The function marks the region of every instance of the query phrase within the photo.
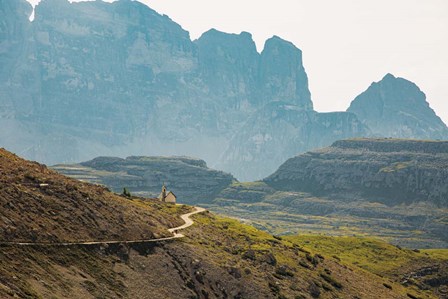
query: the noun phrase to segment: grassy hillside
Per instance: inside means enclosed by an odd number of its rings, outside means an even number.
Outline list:
[[[448,234],[446,216],[448,212],[448,208],[438,208],[429,203],[421,202],[405,205],[392,206],[379,202],[369,201],[359,197],[355,197],[350,200],[326,196],[316,196],[307,192],[287,191],[277,190],[262,182],[238,183],[231,185],[222,191],[213,203],[206,205],[209,209],[217,213],[236,217],[261,229],[277,235],[306,234],[322,234],[338,236],[376,236],[391,243],[410,248],[446,248],[448,244],[447,240]]]
[[[446,251],[416,252],[402,250],[379,241],[355,238],[348,240],[314,237],[281,238],[241,223],[237,220],[216,216],[208,212],[194,216],[195,223],[184,232],[186,238],[167,241],[130,243],[124,241],[128,239],[169,235],[166,229],[183,223],[178,216],[191,209],[157,202],[122,198],[101,187],[68,179],[36,163],[25,161],[3,150],[0,157],[2,203],[0,229],[3,233],[0,240],[0,298],[207,298],[435,298],[444,292],[443,285],[447,274]],[[51,243],[62,241],[97,240],[104,241],[111,238],[123,241],[115,244],[52,246]],[[22,246],[5,241],[49,242],[45,245]],[[356,261],[356,255],[364,257]],[[359,244],[351,249],[350,244]]]
[[[24,248],[12,246],[0,247],[0,298],[11,298],[15,295],[26,298],[310,298],[438,298],[444,291],[443,286],[432,286],[426,283],[437,277],[442,278],[447,276],[447,252],[442,250],[430,253],[401,250],[383,242],[370,239],[322,237],[316,236],[276,237],[234,220],[207,213],[194,216],[196,223],[186,231],[187,238],[172,242],[132,245],[123,244],[110,246],[74,246],[62,249],[57,247],[38,247]],[[429,274],[420,270],[439,264],[438,272]],[[426,275],[416,278],[411,277],[419,271]],[[405,277],[411,278],[404,282]]]
[[[304,248],[312,253],[318,252],[331,257],[350,267],[354,267],[362,269],[381,277],[389,279],[391,281],[423,290],[431,290],[441,297],[446,296],[448,292],[448,249],[414,250],[405,249],[397,246],[394,246],[377,239],[362,237],[332,237],[312,235],[301,235],[299,236],[287,236],[285,239]]]

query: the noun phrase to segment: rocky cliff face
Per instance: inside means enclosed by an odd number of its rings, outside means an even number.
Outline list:
[[[165,183],[170,191],[175,193],[179,202],[192,204],[211,201],[217,194],[236,180],[229,174],[208,168],[205,161],[197,159],[185,157],[134,157],[124,159],[112,157],[99,157],[89,161],[79,164],[67,165],[57,165],[53,167],[57,171],[71,177],[95,183],[103,184],[117,192],[121,192],[125,186],[132,194],[150,197],[157,197],[161,191],[162,184]]]
[[[71,3],[65,0],[42,0],[36,8],[34,22],[27,21],[32,7],[24,0],[4,1],[0,2],[1,23],[0,69],[0,144],[28,158],[51,164],[82,161],[100,156],[156,155],[185,155],[203,158],[211,165],[233,172],[241,179],[257,179],[271,172],[283,161],[295,154],[319,146],[326,146],[337,139],[368,135],[368,129],[361,125],[353,113],[318,114],[314,111],[301,51],[292,44],[275,36],[266,41],[263,51],[258,53],[250,33],[230,34],[211,29],[194,42],[181,26],[137,1],[122,0],[109,3],[98,1]],[[388,123],[395,135],[419,137],[420,132],[433,132],[431,138],[442,138],[440,119],[427,113],[409,116],[407,110],[402,110],[401,122]],[[354,103],[350,109],[368,125],[372,123],[370,115],[359,112]],[[392,95],[401,94],[400,86],[392,85],[388,89]],[[413,118],[418,119],[417,125],[410,124]],[[258,165],[260,161],[271,161],[262,166]],[[383,117],[394,117],[394,112]]]
[[[20,0],[13,3],[2,3],[2,42],[0,47],[2,69],[0,85],[2,110],[1,121],[4,128],[0,137],[5,146],[29,158],[49,163],[77,161],[104,154],[187,154],[201,157],[215,163],[233,135],[252,113],[269,101],[284,100],[311,110],[312,105],[300,50],[277,37],[267,41],[265,50],[261,54],[256,51],[255,45],[249,32],[237,35],[211,30],[196,41],[191,41],[188,33],[166,16],[160,15],[143,4],[133,1],[70,3],[64,0],[42,0],[35,10],[35,20],[31,23],[27,20],[32,9],[26,1]]]
[[[368,89],[357,97],[351,104],[347,111],[355,113],[359,119],[369,127],[374,135],[388,137],[427,139],[440,139],[444,140],[448,139],[448,128],[429,106],[424,93],[413,83],[405,79],[395,77],[388,73],[381,81],[373,83]]]
[[[292,158],[287,161],[273,174],[265,179],[266,183],[280,190],[304,191],[323,196],[341,196],[349,198],[359,197],[381,202],[391,205],[397,205],[401,203],[430,202],[438,206],[448,207],[448,142],[405,140],[383,139],[360,139],[335,142],[331,147],[313,151]]]
[[[358,136],[364,136],[369,134],[368,128],[360,122],[354,114],[345,112],[321,113],[304,109],[298,106],[282,102],[273,102],[266,105],[252,116],[237,134],[233,137],[228,148],[221,159],[221,163],[217,167],[233,173],[241,180],[262,179],[277,169],[286,158],[308,150],[325,146],[336,140]]]

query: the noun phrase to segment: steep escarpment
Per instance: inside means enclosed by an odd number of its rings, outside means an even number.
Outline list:
[[[79,164],[65,165],[56,165],[51,167],[61,173],[74,178],[105,185],[117,192],[121,192],[125,186],[132,194],[136,194],[144,196],[155,197],[159,195],[162,184],[166,184],[171,191],[175,193],[179,202],[191,204],[210,201],[221,191],[236,180],[230,174],[208,168],[203,160],[186,157],[137,157],[135,156],[124,159],[111,157],[99,157],[89,161]]]
[[[345,112],[321,113],[304,109],[299,106],[281,102],[273,102],[266,105],[255,113],[232,139],[220,162],[217,167],[233,173],[238,178],[244,181],[264,178],[276,170],[284,161],[286,157],[290,157],[302,152],[315,148],[326,146],[338,139],[369,135],[369,129],[359,121],[354,114]]]
[[[422,201],[431,202],[439,206],[447,207],[448,183],[448,142],[380,139],[381,140],[367,139],[363,140],[349,140],[336,142],[330,147],[309,152],[290,159],[286,162],[273,174],[265,179],[266,183],[281,190],[305,191],[321,195],[331,195],[340,194],[350,197],[357,196],[383,202],[392,205]]]
[[[65,0],[43,0],[36,6],[34,22],[28,22],[32,7],[24,0],[11,2],[3,1],[1,6],[0,81],[0,141],[3,146],[28,158],[49,164],[76,163],[100,156],[159,155],[184,155],[200,157],[212,165],[231,172],[240,180],[260,179],[275,170],[281,162],[296,154],[321,146],[328,146],[337,139],[375,135],[417,138],[448,138],[446,127],[429,107],[422,92],[412,83],[389,75],[373,85],[353,102],[347,113],[320,114],[314,111],[301,50],[291,43],[275,36],[267,40],[262,51],[258,53],[250,33],[230,34],[211,29],[192,42],[188,32],[168,17],[160,14],[138,1],[116,1],[109,3],[98,1],[69,2]],[[268,153],[275,153],[274,159],[266,159]],[[270,161],[260,168],[259,161]],[[268,142],[269,136],[279,136]],[[295,121],[289,117],[296,112]]]
[[[425,95],[416,84],[403,78],[396,77],[391,74],[387,74],[381,81],[372,83],[369,88],[354,99],[347,111],[351,112],[357,115],[359,119],[369,127],[374,135],[386,137],[428,139],[440,139],[444,140],[448,139],[448,128],[430,107]]]
[[[228,34],[213,29],[205,33],[197,41],[191,41],[188,33],[173,21],[138,2],[132,1],[70,3],[64,0],[42,0],[35,10],[35,19],[31,24],[28,20],[31,7],[23,0],[1,7],[6,18],[2,28],[1,65],[12,67],[2,68],[0,84],[2,113],[0,121],[4,129],[0,133],[0,140],[10,149],[32,159],[51,164],[65,162],[77,162],[103,155],[123,156],[134,155],[189,155],[203,158],[211,164],[225,165],[223,169],[251,179],[270,173],[284,160],[300,151],[316,147],[312,142],[296,149],[296,144],[287,144],[288,150],[281,153],[276,162],[259,174],[257,164],[263,157],[248,161],[245,152],[255,155],[249,143],[246,148],[236,148],[232,140],[239,140],[244,124],[251,118],[257,118],[276,103],[282,102],[313,114],[310,92],[300,50],[292,44],[275,36],[267,40],[262,52],[258,53],[250,33]],[[349,130],[331,139],[354,136]],[[325,136],[338,129],[337,126],[325,129]],[[278,151],[277,147],[269,148],[269,144],[263,144],[269,152]],[[277,128],[288,132],[288,120],[284,120],[285,127]],[[248,165],[243,172],[239,166],[242,161]],[[350,118],[353,123],[347,127],[356,126],[357,120]]]
[[[269,101],[283,100],[308,108],[312,106],[300,50],[279,38],[267,42],[266,50],[258,54],[250,34],[244,33],[237,35],[211,30],[196,41],[191,41],[189,34],[176,23],[137,1],[119,1],[108,3],[100,1],[73,3],[63,0],[43,0],[36,6],[34,22],[27,21],[32,8],[23,0],[11,4],[2,5],[2,13],[8,15],[2,25],[1,66],[14,66],[12,73],[1,71],[0,90],[3,95],[1,99],[3,127],[0,137],[6,147],[29,158],[50,164],[81,161],[102,155],[182,154],[202,157],[212,163],[216,162],[230,139],[252,113]]]

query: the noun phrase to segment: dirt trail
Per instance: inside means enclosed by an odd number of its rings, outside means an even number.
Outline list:
[[[155,239],[129,240],[90,241],[84,242],[63,242],[59,243],[31,242],[0,242],[0,245],[7,245],[30,246],[60,246],[83,245],[88,245],[111,244],[118,244],[123,243],[127,244],[140,243],[157,242],[171,240],[186,237],[177,231],[187,228],[192,225],[193,225],[194,221],[190,217],[195,214],[201,213],[207,210],[203,208],[199,207],[193,207],[196,209],[194,211],[186,214],[181,215],[181,219],[186,223],[177,227],[168,229],[169,233],[173,233],[172,237],[159,238]]]

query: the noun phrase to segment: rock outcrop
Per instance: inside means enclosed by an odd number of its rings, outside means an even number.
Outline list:
[[[165,183],[169,189],[176,194],[178,202],[195,204],[198,203],[211,201],[218,193],[231,184],[235,179],[229,174],[208,168],[205,161],[187,157],[139,157],[133,156],[125,159],[113,157],[99,157],[89,161],[79,164],[65,165],[55,165],[52,168],[65,175],[82,180],[105,185],[113,190],[117,192],[122,192],[123,188],[127,188],[132,194],[150,197],[157,197],[160,193],[162,184]]]
[[[303,191],[322,196],[344,197],[353,199],[357,197],[385,203],[392,206],[403,203],[408,204],[419,202],[428,202],[440,207],[448,207],[448,142],[436,141],[402,140],[388,139],[356,139],[335,142],[331,147],[312,151],[287,160],[274,174],[265,179],[265,182],[279,190]]]
[[[347,111],[351,112],[357,115],[359,119],[371,129],[373,134],[377,136],[401,138],[432,139],[439,139],[444,140],[448,139],[448,128],[430,107],[425,95],[418,87],[417,85],[405,79],[396,77],[391,74],[387,74],[381,81],[372,83],[370,87],[353,101]]]

